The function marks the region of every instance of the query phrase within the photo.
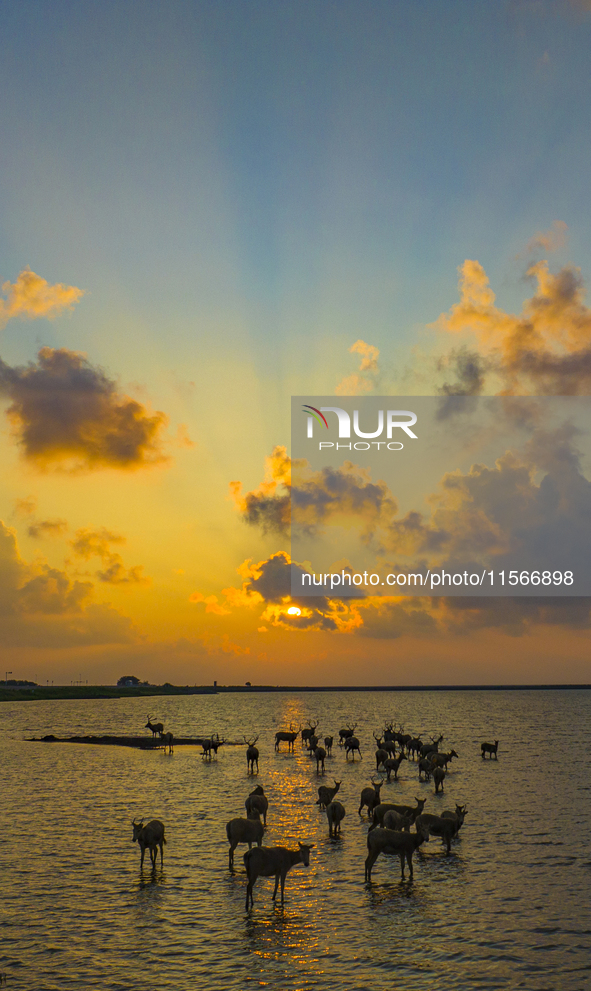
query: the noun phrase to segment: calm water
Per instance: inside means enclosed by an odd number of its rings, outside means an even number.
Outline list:
[[[179,735],[217,732],[233,740],[258,732],[261,761],[258,779],[246,777],[245,747],[223,746],[216,761],[203,763],[196,748],[179,748],[172,756],[123,748],[23,742],[26,735],[144,732],[146,700],[3,703],[2,826],[0,839],[3,885],[0,920],[0,967],[8,988],[44,991],[96,988],[136,991],[144,986],[176,990],[265,988],[277,991],[384,989],[528,989],[534,991],[577,991],[591,986],[591,838],[591,692],[543,692],[359,693],[228,695],[152,699],[149,712]],[[383,800],[413,802],[413,796],[428,796],[425,811],[438,812],[466,803],[470,811],[450,857],[435,837],[416,854],[414,881],[401,883],[398,859],[379,857],[370,886],[363,883],[367,820],[358,816],[359,795],[375,768],[373,735],[386,721],[400,722],[409,732],[440,733],[460,754],[446,780],[444,797],[434,795],[433,784],[418,784],[415,764],[402,764],[399,782],[383,785]],[[244,913],[245,878],[239,846],[233,875],[227,869],[226,821],[244,813],[244,800],[256,782],[263,784],[270,801],[266,845],[295,845],[298,839],[315,844],[309,868],[297,867],[287,876],[285,909],[271,906],[272,879],[256,882],[254,910]],[[364,760],[348,764],[336,745],[324,780],[343,779],[339,796],[347,810],[340,842],[329,841],[326,818],[314,804],[320,779],[298,740],[295,756],[272,751],[275,729],[317,718],[324,736],[355,720]],[[167,825],[164,870],[139,872],[139,848],[130,841],[133,817],[160,818]],[[480,759],[481,739],[500,739],[499,762]]]

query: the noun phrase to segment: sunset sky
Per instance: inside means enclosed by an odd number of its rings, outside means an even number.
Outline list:
[[[588,395],[591,391],[591,315],[585,292],[591,278],[590,117],[591,2],[568,0],[386,0],[99,2],[22,0],[1,4],[0,367],[0,672],[38,681],[112,683],[126,673],[157,683],[390,684],[589,682],[590,602],[367,600],[354,606],[319,602],[306,621],[288,614],[290,403],[291,395]],[[539,498],[543,476],[559,481],[570,471],[587,514],[591,465],[579,459],[574,437],[563,430],[526,455],[486,466],[495,491],[526,477],[530,502]],[[485,512],[465,481],[465,502]],[[487,521],[501,526],[489,499]]]

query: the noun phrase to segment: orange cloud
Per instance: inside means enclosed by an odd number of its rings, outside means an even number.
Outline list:
[[[212,613],[218,615],[229,615],[231,611],[219,603],[217,595],[204,596],[201,592],[194,592],[189,597],[190,602],[205,604],[205,609],[206,613]]]
[[[67,350],[44,347],[38,352],[38,363],[22,367],[10,367],[0,359],[0,394],[4,393],[12,401],[7,412],[26,458],[44,470],[53,465],[70,472],[101,468],[136,469],[162,463],[168,460],[161,452],[159,434],[167,419],[164,413],[158,411],[151,416],[141,403],[119,393],[114,382],[101,370],[91,366],[83,354]]]
[[[54,537],[62,536],[68,530],[68,525],[66,521],[61,519],[49,519],[35,522],[29,525],[27,533],[31,537],[37,539],[47,536]]]
[[[378,370],[378,359],[380,352],[376,347],[358,339],[349,349],[349,353],[358,353],[362,355],[362,360],[359,367],[360,374],[353,374],[345,378],[336,386],[335,393],[339,395],[354,396],[366,392],[372,391],[375,386],[375,381]]]
[[[111,544],[125,544],[125,538],[104,528],[99,529],[81,528],[77,530],[74,539],[70,542],[74,555],[88,561],[93,557],[99,557],[103,562],[104,570],[97,570],[96,575],[100,581],[111,584],[149,584],[151,579],[143,574],[143,566],[135,566],[126,570],[119,554],[111,550]]]
[[[537,286],[533,296],[525,300],[520,315],[507,313],[495,305],[495,296],[483,267],[477,260],[466,260],[460,269],[460,300],[448,313],[442,314],[432,326],[449,334],[471,333],[475,336],[478,347],[472,377],[476,384],[471,394],[483,390],[486,376],[492,374],[499,385],[501,394],[516,395],[528,394],[561,395],[587,394],[591,386],[591,311],[585,304],[585,291],[579,269],[569,265],[564,267],[556,274],[550,272],[547,261],[539,261],[529,267],[527,275],[536,280]],[[461,385],[466,378],[460,366],[467,353],[460,351],[447,360],[448,367],[455,364]],[[453,387],[446,383],[441,390],[447,394],[453,394]]]
[[[0,328],[4,327],[9,320],[16,317],[31,319],[42,317],[53,318],[65,310],[72,308],[84,294],[84,290],[62,284],[51,285],[27,267],[19,275],[15,283],[5,282],[1,287],[7,299],[0,299]]]

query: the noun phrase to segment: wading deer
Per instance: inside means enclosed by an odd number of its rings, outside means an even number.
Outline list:
[[[483,760],[488,752],[489,759],[492,759],[493,753],[496,760],[498,759],[497,754],[499,742],[497,739],[493,744],[484,741],[481,745],[481,755]]]
[[[173,746],[174,738],[172,732],[165,733],[161,733],[160,737],[162,743],[163,741],[165,752],[167,745],[169,753],[173,753]]]
[[[322,773],[326,772],[325,771],[325,766],[326,750],[322,747],[317,746],[314,751],[313,755],[316,760],[317,764],[317,773],[319,773],[320,763],[322,766]]]
[[[435,793],[436,795],[439,791],[443,792],[443,782],[446,776],[446,772],[443,767],[435,766],[433,770],[433,778],[435,786]]]
[[[324,738],[324,744],[328,755],[330,756],[332,752],[333,740],[333,736],[328,736]]]
[[[347,761],[350,753],[355,761],[355,752],[359,753],[360,759],[362,759],[360,748],[360,744],[358,738],[354,736],[351,736],[346,739],[344,744],[346,755]]]
[[[268,808],[268,800],[265,795],[263,787],[259,785],[251,792],[245,802],[245,806],[248,817],[252,817],[255,813],[263,816],[264,825],[266,826],[266,820]]]
[[[144,728],[147,728],[151,730],[153,738],[157,736],[162,734],[164,730],[164,725],[161,723],[151,723],[151,718],[148,714],[148,720]]]
[[[392,773],[394,773],[394,779],[398,780],[397,776],[400,765],[403,760],[407,760],[406,756],[402,751],[397,758],[390,757],[384,761],[384,768],[387,773],[387,781],[390,782]]]
[[[454,836],[457,837],[460,829],[463,824],[465,816],[467,812],[467,806],[461,806],[456,803],[455,811],[446,810],[442,814],[441,818],[447,818],[454,821],[456,823],[456,827]]]
[[[318,789],[318,798],[315,804],[318,804],[320,808],[326,808],[332,802],[340,787],[341,783],[342,782],[335,779],[335,784],[332,788],[322,784]]]
[[[301,728],[294,732],[291,722],[290,724],[290,732],[284,731],[278,731],[275,735],[275,751],[279,752],[279,746],[280,742],[288,742],[288,752],[294,752],[294,744],[296,739],[300,732]]]
[[[297,851],[282,847],[256,847],[244,853],[244,860],[248,881],[246,897],[246,910],[253,906],[253,888],[258,876],[275,877],[275,886],[272,899],[275,900],[280,883],[281,885],[281,905],[284,905],[284,889],[286,874],[296,865],[301,863],[305,866],[309,866],[309,854],[314,844],[307,845],[299,842]]]
[[[358,814],[361,815],[362,809],[366,806],[368,810],[368,815],[372,814],[375,807],[380,804],[380,791],[384,782],[383,779],[374,780],[372,777],[372,783],[373,787],[367,787],[363,789],[361,793],[360,804]]]
[[[331,801],[326,809],[329,828],[329,837],[336,839],[341,830],[341,822],[346,813],[343,805],[337,801]]]
[[[241,843],[248,843],[249,849],[251,849],[254,842],[261,847],[264,834],[264,827],[259,815],[255,818],[235,818],[229,821],[226,826],[226,833],[228,841],[230,845],[229,852],[229,869],[233,869],[234,857],[234,851],[237,845]]]
[[[319,721],[315,724],[308,722],[308,728],[302,729],[301,732],[301,739],[302,745],[308,746],[308,749],[312,749],[309,742],[312,737],[316,736],[316,730],[319,724]]]
[[[254,766],[256,762],[257,774],[259,770],[258,760],[259,756],[259,750],[255,745],[259,738],[257,734],[250,742],[244,735],[244,740],[247,747],[246,755],[247,763],[247,773],[251,773],[254,774]]]
[[[380,853],[399,856],[401,867],[401,879],[404,880],[405,862],[408,863],[411,880],[413,876],[412,856],[415,850],[424,842],[428,841],[428,836],[423,833],[407,833],[383,828],[379,828],[368,834],[367,840],[368,854],[365,863],[365,880],[370,883],[372,867]]]
[[[430,814],[420,814],[415,821],[415,826],[417,833],[422,833],[426,839],[431,835],[439,836],[446,847],[446,851],[449,855],[451,847],[451,840],[456,834],[456,822],[448,817],[441,817]]]
[[[400,830],[407,827],[400,824],[408,822],[408,830],[413,821],[413,816],[409,813],[401,813],[397,811],[397,807],[390,803],[381,803],[373,809],[372,816],[372,823],[369,828],[368,832],[373,831],[376,827],[385,825],[385,818],[391,811],[393,814],[392,822],[397,822],[397,825],[392,825],[388,827],[393,829]]]
[[[161,869],[163,865],[163,846],[166,842],[165,835],[165,828],[162,822],[158,820],[153,820],[144,825],[143,820],[138,823],[132,821],[133,833],[132,842],[138,842],[141,850],[141,859],[140,868],[143,869],[145,850],[149,849],[151,864],[154,871],[156,864],[157,848],[160,847],[161,863]]]
[[[345,728],[339,730],[339,745],[342,746],[346,740],[353,736],[358,723],[356,723],[353,726],[349,726]]]
[[[201,744],[203,749],[202,758],[205,758],[211,761],[212,757],[212,751],[217,756],[218,749],[225,743],[225,739],[220,739],[218,734],[210,738],[201,740]]]

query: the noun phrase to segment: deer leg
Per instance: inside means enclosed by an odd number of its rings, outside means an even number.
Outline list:
[[[283,907],[284,903],[284,887],[285,883],[286,873],[282,873],[281,876],[281,904]]]
[[[143,869],[144,858],[145,854],[145,847],[142,847],[141,852],[141,856],[140,869]]]
[[[277,894],[280,878],[280,873],[276,873],[278,874],[275,877],[275,884],[274,891],[272,896],[272,900],[275,900]]]

